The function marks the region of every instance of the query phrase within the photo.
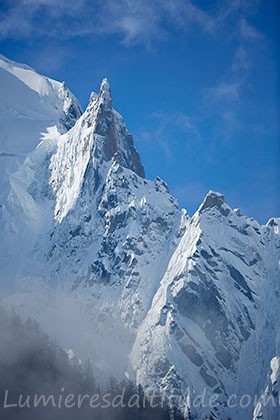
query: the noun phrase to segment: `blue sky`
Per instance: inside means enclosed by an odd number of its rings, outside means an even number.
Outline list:
[[[202,1],[178,0],[59,0],[2,0],[0,4],[0,52],[10,58],[28,64],[41,73],[59,80],[65,80],[85,108],[91,90],[97,91],[102,77],[108,77],[112,88],[114,107],[122,114],[140,152],[148,178],[158,175],[168,183],[172,192],[189,212],[193,213],[209,189],[223,192],[231,207],[240,207],[243,213],[263,223],[271,216],[280,215],[280,168],[280,137],[279,34],[279,1],[237,0]]]

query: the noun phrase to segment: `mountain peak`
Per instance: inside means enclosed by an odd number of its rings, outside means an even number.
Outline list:
[[[201,206],[201,210],[203,210],[206,208],[216,206],[220,206],[225,203],[224,198],[224,197],[221,193],[210,190],[207,194]]]
[[[207,194],[201,205],[198,210],[199,214],[206,210],[214,207],[218,209],[222,214],[226,216],[229,214],[230,210],[228,206],[225,202],[224,197],[221,193],[210,190]]]
[[[109,109],[107,108],[112,109],[112,98],[110,86],[107,78],[104,78],[101,83],[100,88],[98,99],[103,105],[103,107]]]
[[[113,113],[112,104],[112,96],[110,86],[107,78],[104,78],[101,83],[98,95],[94,92],[91,92],[88,104],[85,113],[85,117],[89,125],[92,125],[98,115],[102,120],[102,115],[104,118],[104,113],[106,113],[106,117],[112,119],[112,111]]]
[[[106,162],[114,158],[120,165],[130,169],[140,176],[145,177],[144,171],[139,154],[135,148],[132,136],[129,133],[122,118],[112,107],[112,98],[110,86],[107,78],[103,78],[98,95],[92,94],[83,120],[86,122],[88,127],[92,125],[95,137],[94,141],[95,149],[95,156],[101,156]]]
[[[51,166],[51,184],[56,196],[55,218],[60,222],[76,204],[79,197],[83,195],[88,185],[94,193],[105,182],[106,174],[112,164],[116,162],[121,166],[131,170],[143,178],[144,172],[140,157],[134,146],[133,138],[129,133],[122,118],[112,107],[111,91],[107,79],[103,79],[98,96],[92,93],[86,110],[71,130],[60,139],[56,152],[52,157]]]

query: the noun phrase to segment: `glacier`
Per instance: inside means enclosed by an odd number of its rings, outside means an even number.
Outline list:
[[[12,306],[24,317],[31,316],[38,320],[44,329],[62,345],[82,360],[92,359],[99,382],[113,374],[120,379],[126,377],[142,385],[146,392],[154,390],[169,398],[175,396],[187,419],[201,418],[276,419],[279,412],[279,404],[272,408],[265,406],[264,394],[279,392],[275,380],[279,358],[280,289],[279,280],[280,218],[273,218],[263,225],[231,208],[220,193],[210,191],[193,217],[180,207],[165,183],[158,177],[153,181],[146,179],[140,156],[120,114],[113,109],[111,90],[107,79],[103,80],[98,94],[92,92],[85,112],[65,84],[40,75],[30,68],[0,56],[0,84],[3,94],[0,100],[0,152],[2,173],[0,218],[1,222],[1,301],[7,306]],[[242,404],[244,394],[254,397],[249,404]],[[203,393],[206,404],[194,404]],[[209,404],[214,395],[216,405]],[[230,404],[232,395],[236,404]]]

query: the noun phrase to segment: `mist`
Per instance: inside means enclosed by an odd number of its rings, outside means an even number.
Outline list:
[[[152,408],[147,400],[143,405],[143,390],[127,380],[119,381],[112,376],[102,387],[97,383],[92,364],[89,360],[82,362],[75,356],[70,358],[66,351],[47,335],[43,332],[38,323],[29,318],[23,321],[15,311],[11,312],[0,306],[0,411],[1,419],[8,420],[21,419],[25,420],[42,419],[55,419],[68,420],[80,418],[87,419],[109,420],[142,419],[169,419],[171,414],[175,418],[182,419],[181,414],[174,408],[171,413],[171,409],[161,402]]]

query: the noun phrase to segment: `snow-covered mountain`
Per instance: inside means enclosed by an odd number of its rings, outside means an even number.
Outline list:
[[[167,396],[176,395],[189,418],[226,418],[252,419],[255,405],[261,406],[271,360],[279,354],[279,248],[280,219],[271,219],[265,227],[230,208],[219,193],[209,192],[194,216],[190,218],[185,210],[180,211],[166,184],[158,178],[152,181],[146,179],[140,158],[122,118],[112,107],[112,98],[108,81],[104,78],[98,94],[92,93],[86,111],[82,113],[78,102],[65,85],[39,75],[29,68],[1,58],[4,77],[12,79],[7,83],[1,112],[8,135],[0,139],[4,159],[13,154],[26,154],[23,163],[9,172],[1,205],[1,287],[5,292],[4,303],[17,307],[22,314],[35,316],[49,333],[56,336],[63,346],[70,348],[82,359],[91,358],[100,378],[113,373],[120,378],[124,376],[135,378],[147,391],[156,390]],[[245,393],[258,398],[245,408],[238,403]],[[204,393],[207,404],[193,404]],[[214,396],[217,404],[211,408],[208,399]],[[234,394],[238,402],[233,406],[228,400]],[[274,419],[269,413],[267,419]]]
[[[79,102],[70,91],[65,84],[40,75],[26,65],[17,63],[6,58],[0,54],[0,89],[1,93],[0,102],[0,157],[1,161],[0,170],[0,200],[4,199],[2,195],[6,195],[8,188],[8,179],[7,172],[11,173],[24,158],[29,153],[35,148],[46,131],[61,133],[66,131],[73,126],[76,120],[81,114],[81,108]]]
[[[269,361],[277,352],[277,341],[279,337],[279,223],[272,219],[267,226],[260,226],[257,222],[241,215],[240,210],[233,210],[226,204],[222,195],[210,191],[193,217],[188,221],[186,230],[172,257],[146,318],[139,329],[132,353],[138,381],[147,383],[171,394],[187,395],[190,402],[189,410],[192,414],[198,413],[209,414],[208,406],[197,409],[190,403],[197,395],[202,395],[206,387],[205,401],[209,400],[213,394],[219,395],[219,406],[210,413],[224,419],[231,415],[232,410],[227,408],[228,396],[236,394],[238,402],[244,394],[258,395],[267,375]],[[235,414],[237,419],[249,418],[249,412],[242,409]]]

